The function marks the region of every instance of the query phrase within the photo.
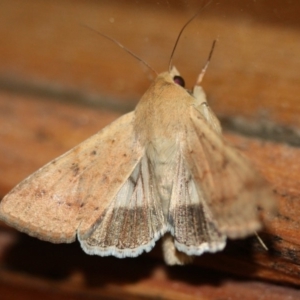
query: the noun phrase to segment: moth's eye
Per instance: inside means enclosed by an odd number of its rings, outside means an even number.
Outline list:
[[[183,87],[185,87],[185,83],[184,79],[180,76],[174,76],[173,79],[175,83]]]

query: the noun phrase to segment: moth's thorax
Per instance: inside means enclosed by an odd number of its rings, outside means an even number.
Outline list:
[[[176,163],[180,149],[180,142],[184,135],[185,127],[188,122],[190,106],[194,104],[195,99],[182,87],[174,83],[172,77],[167,73],[160,74],[143,96],[135,111],[135,128],[137,137],[146,150],[146,155],[149,160],[150,164],[157,188],[165,216],[167,216],[170,203],[174,174],[176,171]]]
[[[175,141],[180,133],[184,130],[184,126],[186,123],[186,118],[189,118],[189,107],[194,104],[195,99],[182,87],[174,83],[172,77],[167,73],[163,73],[159,75],[146,92],[141,99],[135,110],[135,125],[136,131],[141,139],[142,144],[147,143],[150,141],[154,141],[158,138],[170,139],[170,140]]]

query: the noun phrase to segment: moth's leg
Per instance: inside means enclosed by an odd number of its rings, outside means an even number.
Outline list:
[[[166,264],[171,265],[182,265],[187,264],[192,262],[194,258],[194,256],[190,256],[184,253],[179,251],[175,248],[174,239],[171,235],[170,233],[166,233],[163,238],[162,243],[163,254]]]

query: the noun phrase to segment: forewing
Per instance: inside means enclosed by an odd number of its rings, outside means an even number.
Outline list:
[[[274,197],[269,187],[261,176],[253,167],[246,158],[233,148],[229,146],[223,141],[222,137],[211,128],[200,113],[194,107],[190,107],[190,122],[186,127],[186,143],[184,146],[184,157],[195,183],[198,193],[206,204],[219,231],[232,238],[239,237],[243,237],[261,228],[261,222],[259,208],[263,208],[267,211],[273,211],[275,203]]]
[[[226,237],[219,232],[213,219],[211,213],[207,207],[202,193],[197,190],[195,182],[188,169],[181,153],[178,155],[177,170],[174,179],[169,214],[169,224],[171,233],[174,238],[175,247],[180,251],[190,255],[200,255],[205,252],[214,252],[224,249],[226,242]]]
[[[79,235],[79,239],[82,247],[87,253],[101,255],[101,256],[112,255],[122,258],[127,256],[134,257],[145,251],[149,251],[153,248],[155,241],[159,238],[166,232],[167,228],[162,209],[159,199],[151,165],[146,154],[114,198],[108,207],[93,227],[84,235]]]
[[[135,136],[133,125],[134,113],[132,112],[118,119],[90,138],[63,155],[47,164],[15,187],[2,201],[0,207],[0,218],[14,227],[33,236],[56,243],[63,242],[70,242],[74,240],[77,232],[82,235],[90,229],[109,206],[111,202],[133,171],[143,155],[144,150]]]

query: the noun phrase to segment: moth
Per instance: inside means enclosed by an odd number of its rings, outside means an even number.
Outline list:
[[[273,195],[267,183],[253,167],[249,161],[223,139],[219,121],[208,105],[205,94],[200,84],[203,72],[192,90],[185,89],[183,80],[176,68],[172,67],[166,72],[159,74],[142,97],[135,110],[122,116],[96,134],[61,156],[53,160],[20,183],[0,203],[0,219],[19,230],[37,238],[55,243],[70,243],[78,239],[82,248],[87,254],[105,256],[112,255],[120,258],[137,256],[152,249],[159,238],[163,237],[163,252],[166,263],[171,265],[188,263],[190,257],[207,252],[221,251],[225,246],[227,238],[242,238],[254,233],[262,227],[264,220],[260,211],[271,212],[275,204]]]

